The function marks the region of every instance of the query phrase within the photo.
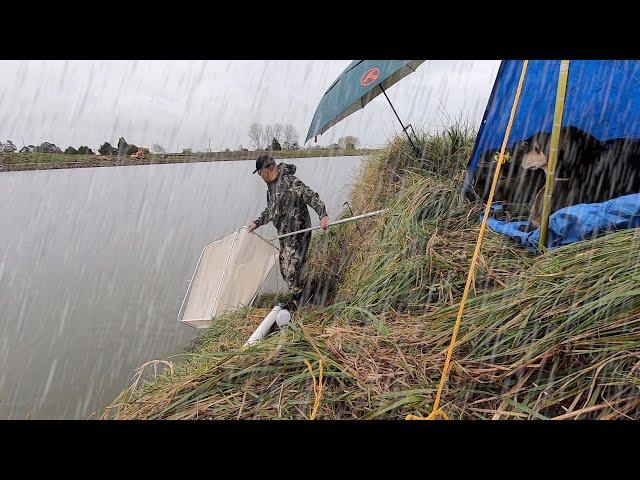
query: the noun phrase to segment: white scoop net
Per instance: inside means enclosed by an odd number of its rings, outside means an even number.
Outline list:
[[[178,320],[195,328],[207,328],[212,323],[212,319],[220,314],[252,302],[261,286],[276,263],[279,250],[273,245],[255,233],[248,233],[245,226],[209,243],[203,249],[178,315]]]

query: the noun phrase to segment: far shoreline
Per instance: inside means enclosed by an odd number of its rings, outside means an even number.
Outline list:
[[[254,160],[262,154],[269,154],[275,159],[350,156],[357,156],[366,155],[375,149],[341,149],[325,150],[291,150],[269,151],[236,151],[189,153],[184,154],[172,153],[147,153],[143,159],[137,159],[126,156],[110,156],[74,154],[36,153],[0,153],[0,172],[79,168],[109,167],[120,166],[186,163],[250,160]]]

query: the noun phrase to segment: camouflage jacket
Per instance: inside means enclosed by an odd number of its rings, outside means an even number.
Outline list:
[[[278,167],[279,175],[274,181],[268,184],[267,195],[267,207],[254,222],[258,227],[272,221],[279,234],[287,233],[310,227],[311,221],[307,205],[313,208],[321,219],[327,215],[325,204],[320,200],[319,195],[295,176],[296,166],[290,164],[280,163]]]

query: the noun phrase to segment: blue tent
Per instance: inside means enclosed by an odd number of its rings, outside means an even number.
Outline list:
[[[600,141],[625,138],[640,139],[640,61],[572,60],[570,63],[562,127],[574,126],[590,134]],[[507,147],[509,149],[540,131],[551,133],[560,64],[560,60],[544,61],[529,61],[517,111]],[[500,149],[504,136],[523,63],[519,60],[509,60],[502,62],[480,127],[469,165],[467,187],[484,152]],[[556,238],[555,244],[564,243]]]

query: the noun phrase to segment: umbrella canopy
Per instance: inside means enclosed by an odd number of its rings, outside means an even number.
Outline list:
[[[317,108],[311,123],[305,142],[314,136],[322,134],[334,125],[351,114],[367,105],[371,100],[416,69],[425,60],[354,60],[342,73],[324,94]]]

